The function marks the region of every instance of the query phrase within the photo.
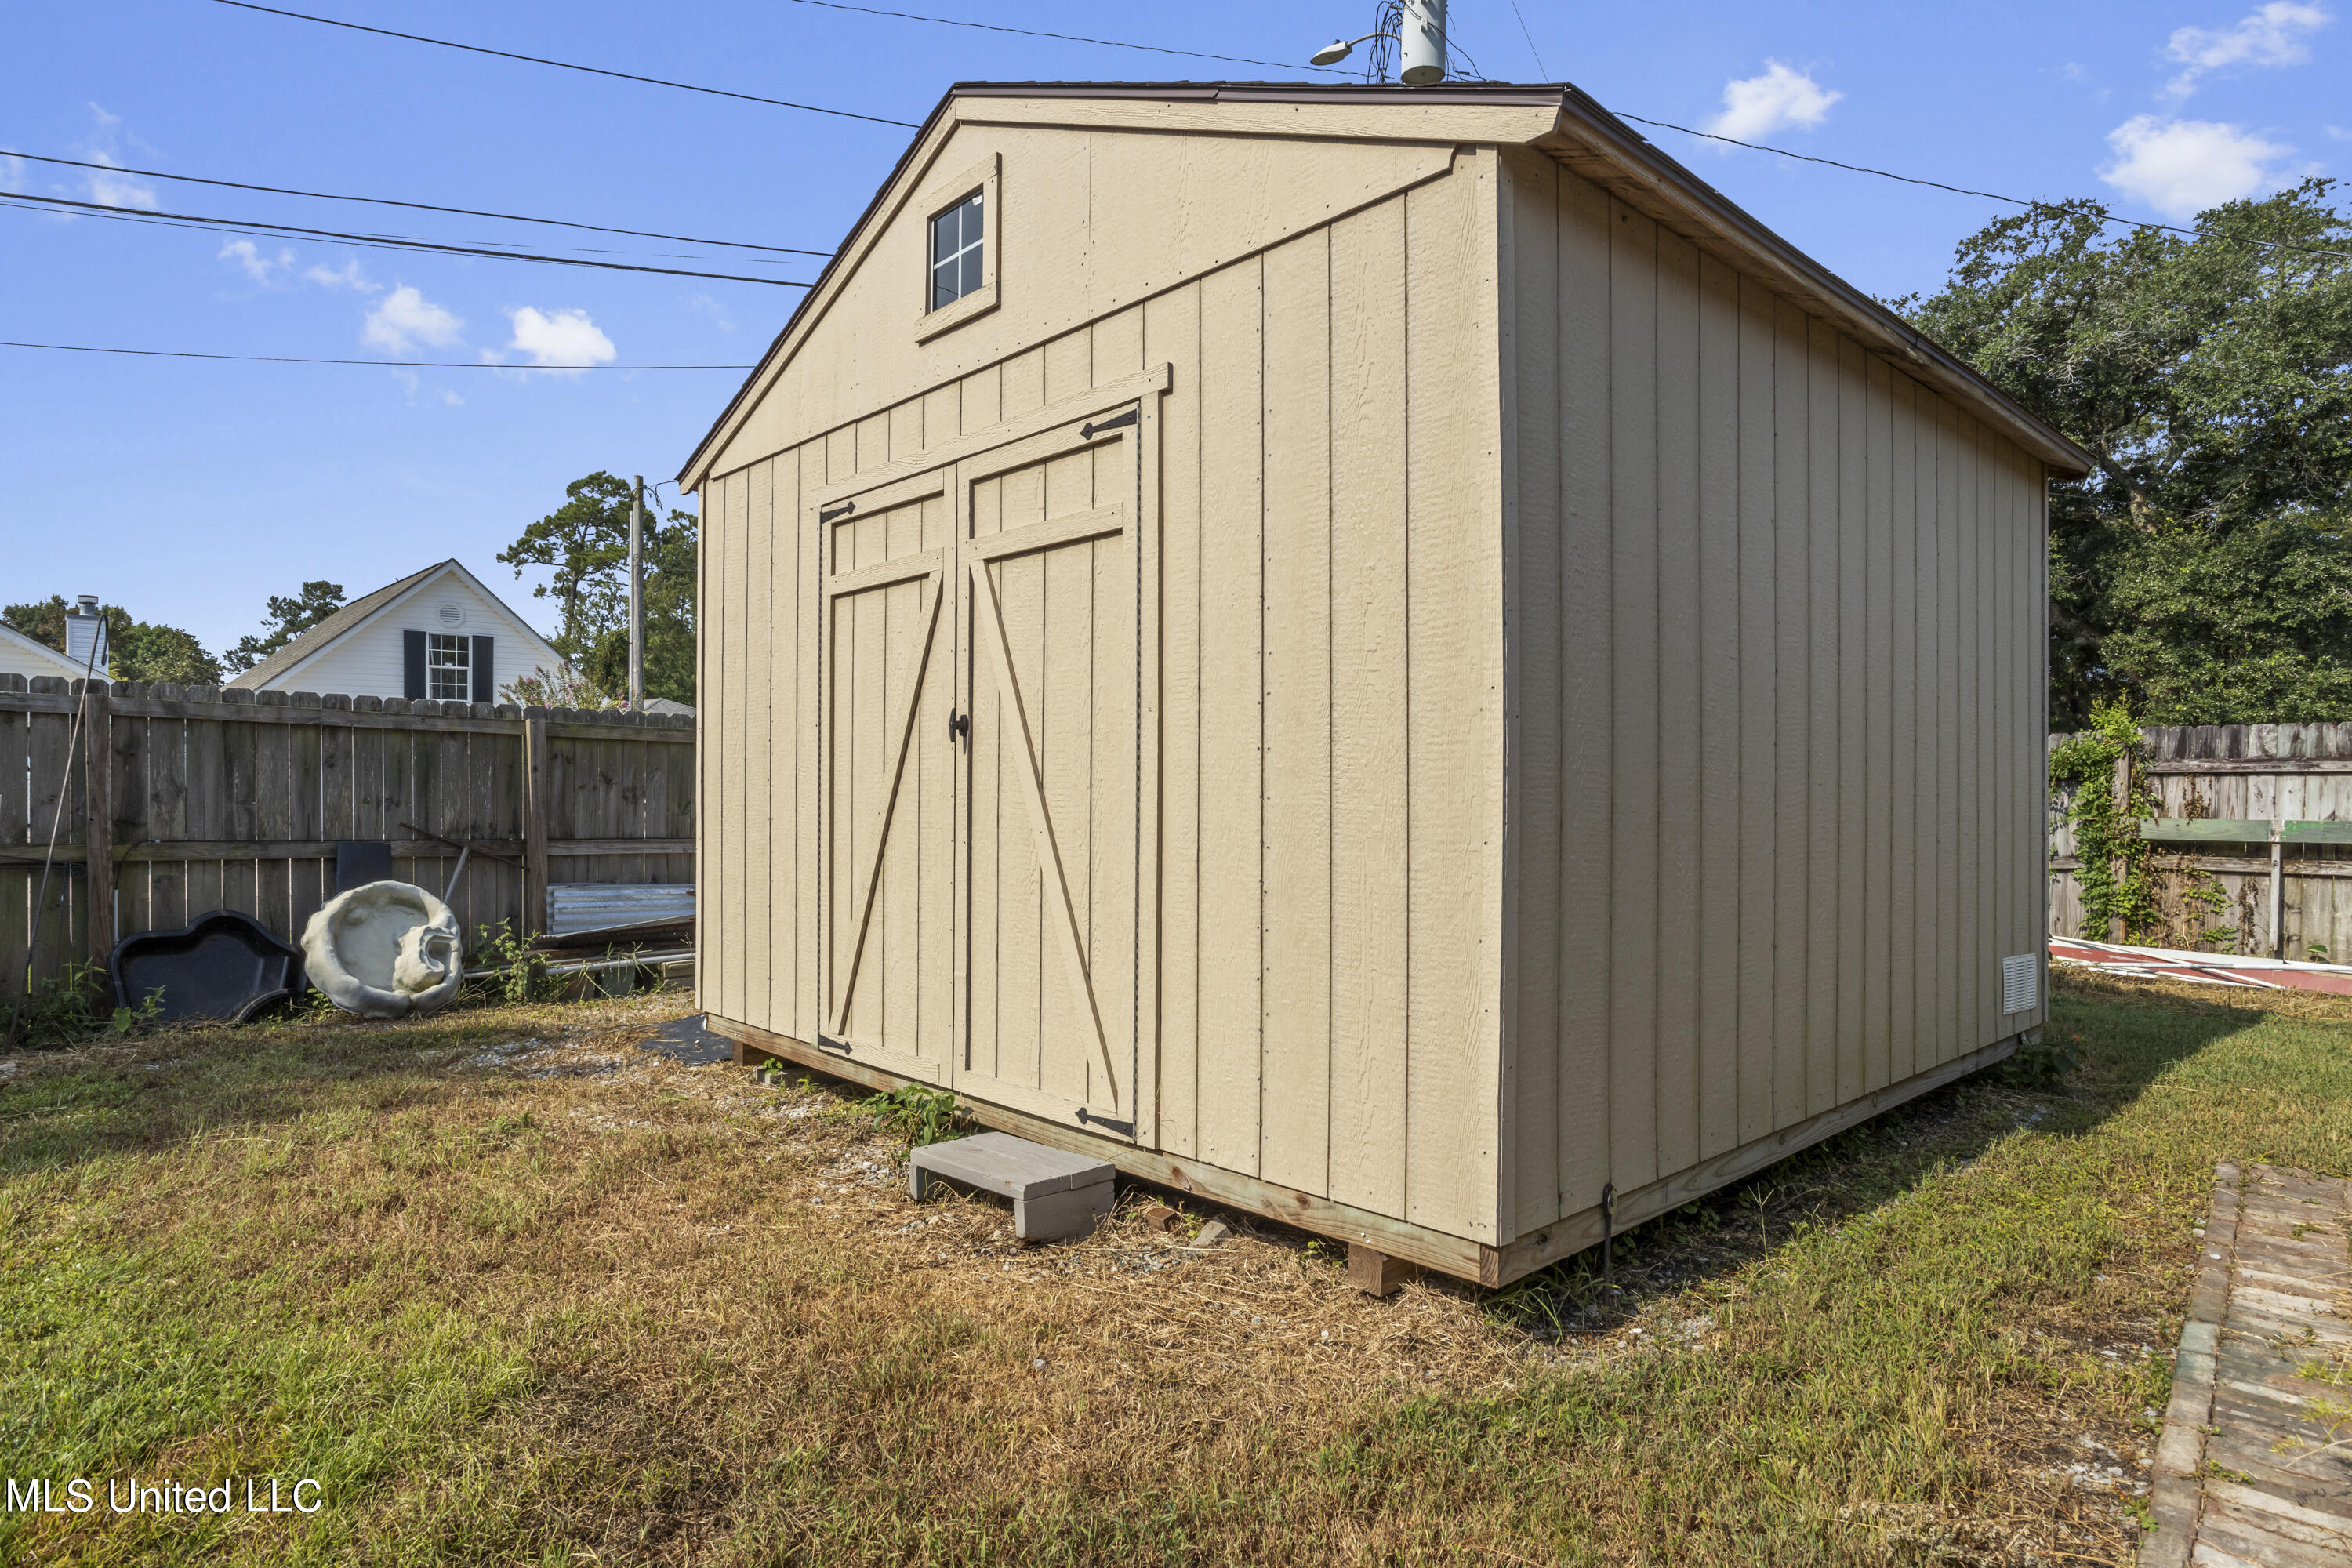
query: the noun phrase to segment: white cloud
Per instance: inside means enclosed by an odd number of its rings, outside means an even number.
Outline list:
[[[342,268],[335,269],[315,265],[307,269],[304,276],[307,280],[323,287],[349,289],[360,293],[373,293],[382,291],[383,286],[365,277],[355,258],[347,258]]]
[[[459,342],[463,321],[443,307],[426,300],[415,287],[403,285],[396,288],[366,314],[362,342],[392,353],[404,353],[423,345],[447,347]]]
[[[2169,120],[2145,113],[2129,120],[2108,135],[2117,159],[2099,170],[2101,179],[2169,216],[2185,219],[2219,204],[2275,189],[2287,182],[2272,165],[2294,151],[2235,125],[2210,121]]]
[[[2186,26],[2176,30],[2166,43],[2167,57],[2187,67],[2166,86],[2176,99],[2189,96],[2205,73],[2238,67],[2278,68],[2304,63],[2310,58],[2307,37],[2332,19],[2321,5],[2291,0],[2272,0],[2223,31]]]
[[[408,405],[414,406],[417,404],[420,392],[425,390],[423,380],[415,372],[404,368],[394,368],[392,373],[394,382],[403,387]],[[464,398],[454,391],[440,387],[431,388],[431,395],[445,406],[458,406],[463,405]]]
[[[100,170],[89,172],[86,176],[89,201],[109,207],[156,210],[161,206],[156,191],[130,175]],[[104,150],[89,150],[91,162],[113,164],[119,162]]]
[[[153,210],[161,206],[156,192],[131,175],[100,170],[85,174],[88,201],[111,207]],[[85,102],[96,127],[91,140],[76,150],[89,162],[121,169],[124,163],[116,150],[127,143],[144,150],[146,145],[123,128],[123,120],[93,102]]]
[[[586,311],[578,310],[558,310],[548,315],[526,306],[509,312],[514,332],[506,351],[530,355],[532,368],[575,369],[612,363],[617,353],[610,338],[595,326]]]
[[[717,300],[707,294],[698,293],[688,298],[686,303],[688,309],[708,315],[719,331],[733,332],[735,324]]]
[[[1723,90],[1724,110],[1706,128],[1714,134],[1749,141],[1787,126],[1811,128],[1818,125],[1843,93],[1822,89],[1808,73],[1797,71],[1778,61],[1767,59],[1765,71],[1758,76],[1728,81]]]
[[[227,241],[217,254],[218,258],[235,259],[253,282],[266,286],[273,282],[273,275],[291,267],[295,258],[290,249],[282,247],[275,258],[263,255],[250,238]]]
[[[2326,129],[2327,135],[2332,139],[2341,141],[2352,141],[2352,131],[2340,126],[2330,124]]]

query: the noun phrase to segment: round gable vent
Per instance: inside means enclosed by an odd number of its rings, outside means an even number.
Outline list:
[[[461,626],[464,616],[461,607],[452,602],[440,605],[436,616],[441,624],[450,626]]]

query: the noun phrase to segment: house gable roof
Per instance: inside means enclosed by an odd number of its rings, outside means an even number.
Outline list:
[[[76,679],[83,677],[84,668],[55,648],[10,626],[0,625],[0,644],[37,662],[45,660],[55,666],[55,673]]]
[[[543,649],[549,660],[561,663],[561,655],[454,557],[434,564],[348,603],[247,671],[242,672],[226,683],[231,688],[261,689],[291,674],[295,668],[405,599],[409,595],[446,572],[455,571]]]
[[[1550,155],[1706,250],[1753,269],[1792,299],[1838,322],[1871,349],[1977,413],[2059,473],[2072,477],[2090,471],[2090,458],[2062,434],[1882,305],[1797,249],[1579,89],[1567,84],[1447,83],[1427,88],[1253,82],[1094,83],[1058,82],[965,83],[950,88],[762,357],[690,455],[677,476],[683,489],[700,489],[735,433],[840,295],[845,282],[916,190],[961,121],[1010,119],[1024,124],[1140,132],[1169,130],[1231,135],[1316,135],[1528,147]]]

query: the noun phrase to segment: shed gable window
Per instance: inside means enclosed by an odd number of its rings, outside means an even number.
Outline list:
[[[460,634],[436,633],[427,633],[426,665],[427,698],[436,700],[471,700],[473,689],[471,637]]]
[[[931,219],[929,310],[937,310],[979,290],[982,285],[984,253],[983,192],[976,192]]]

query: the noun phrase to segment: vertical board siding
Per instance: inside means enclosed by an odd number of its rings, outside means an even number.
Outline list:
[[[2039,462],[1841,334],[1563,169],[1511,159],[1506,363],[1511,392],[1511,614],[1557,616],[1549,637],[1512,637],[1510,830],[1515,963],[1554,954],[1551,975],[1512,974],[1510,1226],[1522,1237],[1595,1204],[1605,1183],[1622,1192],[1694,1165],[2015,1033],[2043,1014],[2000,1015],[1999,959],[2034,951],[2040,931],[2042,472]]]
[[[1658,833],[1656,927],[1651,943],[1661,958],[1656,982],[1656,1133],[1659,1170],[1671,1173],[1697,1163],[1701,1142],[1698,987],[1668,968],[1668,955],[1690,952],[1699,935],[1702,905],[1697,860],[1701,840],[1700,551],[1698,504],[1699,253],[1688,241],[1662,231],[1658,245],[1657,381],[1657,575],[1656,666]]]
[[[1557,875],[1561,887],[1558,991],[1556,1185],[1563,1214],[1599,1203],[1610,1170],[1612,1048],[1606,997],[1612,971],[1610,820],[1612,783],[1610,745],[1615,605],[1612,587],[1612,450],[1607,320],[1591,302],[1607,300],[1612,283],[1609,200],[1597,188],[1554,167],[1549,173],[1558,190],[1555,240],[1559,260],[1557,360],[1561,614],[1557,632],[1561,681],[1563,763]],[[1521,1049],[1540,1048],[1545,1023],[1531,1019]],[[1513,1190],[1527,1193],[1533,1184],[1522,1171]],[[1539,878],[1550,868],[1537,866],[1526,873]],[[1541,961],[1522,943],[1528,963]]]
[[[1658,1173],[1658,884],[1659,818],[1658,478],[1657,225],[1622,204],[1612,202],[1608,354],[1612,453],[1610,511],[1614,641],[1609,748],[1613,765],[1610,818],[1612,934],[1607,1018],[1612,1047],[1607,1092],[1611,1113],[1611,1169],[1618,1187],[1628,1188],[1653,1181]]]
[[[1708,257],[1702,261],[1699,336],[1699,528],[1702,792],[1700,836],[1693,847],[1698,879],[1699,917],[1695,935],[1700,1003],[1697,1036],[1702,1159],[1728,1152],[1739,1142],[1740,862],[1741,775],[1740,705],[1742,670],[1738,440],[1740,325],[1738,276],[1726,264]]]
[[[768,696],[773,686],[770,670],[777,620],[772,596],[772,566],[777,549],[774,513],[776,464],[772,460],[756,465],[750,470],[745,522],[743,613],[745,619],[745,648],[741,675],[749,699],[745,708],[743,789],[745,800],[761,802],[761,809],[747,811],[742,867],[747,922],[742,994],[746,1006],[766,1006],[772,994],[778,900],[773,880],[773,814],[768,804],[774,799],[772,727],[777,716]]]
[[[1405,331],[1405,213],[1402,202],[1389,202],[1338,225],[1331,237],[1331,634],[1332,1054],[1331,1197],[1388,1215],[1402,1215],[1407,1173],[1402,1160],[1407,1118],[1408,875],[1406,744],[1408,639]]]
[[[1258,1168],[1264,1178],[1318,1194],[1329,1191],[1332,1008],[1332,600],[1330,262],[1328,231],[1319,230],[1268,252],[1265,267],[1265,374],[1262,426],[1267,452],[1262,537],[1263,887],[1266,939],[1262,959],[1259,1091],[1265,1109]]]
[[[1560,1058],[1546,1030],[1558,1011],[1562,889],[1558,876],[1564,769],[1560,655],[1562,511],[1558,443],[1549,426],[1559,409],[1560,237],[1548,207],[1507,203],[1502,249],[1509,268],[1506,363],[1517,369],[1505,410],[1515,437],[1506,484],[1506,637],[1518,674],[1507,710],[1511,789],[1508,829],[1524,866],[1543,868],[1516,879],[1515,912],[1505,916],[1512,990],[1505,1026],[1517,1036],[1535,1028],[1539,1039],[1506,1038],[1502,1112],[1511,1119],[1511,1228],[1538,1225],[1559,1212],[1558,1152]],[[1515,182],[1555,185],[1549,160],[1517,153],[1506,158]]]
[[[1200,898],[1199,1158],[1256,1176],[1263,1125],[1257,1026],[1262,1018],[1264,913],[1262,899],[1264,688],[1264,271],[1262,259],[1254,258],[1202,279],[1201,359],[1197,374],[1202,386],[1201,461],[1200,837],[1192,845],[1168,845],[1168,856],[1195,855]]]
[[[740,469],[709,484],[713,788],[736,792],[710,816],[706,847],[748,843],[744,810],[769,815],[765,868],[705,900],[770,947],[816,948],[812,868],[816,793],[787,781],[782,730],[797,731],[796,777],[815,776],[814,548],[756,533],[805,523],[783,500],[1164,362],[1175,367],[1160,425],[1158,626],[1157,909],[1144,917],[1159,1013],[1143,1020],[1160,1148],[1460,1236],[1507,1237],[1738,1146],[2036,1022],[1997,1016],[1998,958],[2032,948],[2044,884],[2016,823],[2038,809],[2042,475],[2038,464],[1840,334],[1558,165],[1519,153],[1461,155],[1453,174],[1241,258],[1146,301],[811,437],[775,461],[766,522]],[[755,1024],[804,1038],[814,1026],[804,968],[772,952]],[[768,704],[764,783],[729,751],[751,743],[745,701]],[[728,974],[751,960],[717,934],[715,1006],[736,1005]],[[772,586],[761,612],[734,579],[799,583],[796,615]],[[1047,732],[1093,721],[1087,712],[1047,701]],[[1036,586],[1056,603],[1083,586],[1076,577]]]
[[[1488,510],[1500,459],[1491,342],[1496,271],[1493,239],[1489,161],[1406,195],[1407,497],[1407,639],[1430,657],[1407,658],[1408,1055],[1405,1218],[1451,1235],[1494,1236],[1499,1037],[1498,865],[1500,850],[1500,618],[1499,520]]]
[[[1154,363],[1174,366],[1160,423],[1159,626],[1158,872],[1156,1017],[1142,1019],[1160,1148],[1458,1235],[1495,1237],[1494,1113],[1499,1062],[1500,619],[1494,365],[1475,345],[1494,336],[1491,162],[1367,207],[897,405],[709,480],[706,488],[708,763],[712,787],[744,792],[708,818],[703,864],[719,878],[751,811],[770,802],[767,879],[711,904],[712,931],[705,1000],[723,1015],[806,1041],[816,1028],[809,967],[820,920],[847,920],[842,889],[814,889],[817,564],[804,511],[810,491],[957,436],[969,436]],[[754,787],[740,656],[771,682],[768,781]],[[1052,1020],[1001,1018],[1006,1005],[976,966],[968,1004],[977,1047]],[[992,833],[975,827],[967,873],[972,900],[1003,898]],[[727,979],[746,939],[777,948],[765,992]],[[773,581],[763,624],[728,583],[751,563]],[[773,503],[737,509],[737,487],[772,466]],[[1013,805],[991,776],[973,778],[974,819]],[[1047,701],[1046,732],[1084,717]],[[1557,572],[1553,603],[1537,614],[1557,649]],[[1039,931],[1008,929],[1030,963]],[[796,773],[785,764],[787,727],[800,737]],[[1049,688],[1079,691],[1041,666]],[[826,768],[877,763],[839,755]]]
[[[1202,948],[1203,910],[1198,844],[1203,826],[1202,629],[1204,625],[1201,446],[1203,406],[1201,382],[1202,290],[1196,283],[1150,302],[1144,319],[1145,361],[1192,367],[1194,374],[1179,377],[1162,402],[1160,496],[1162,579],[1160,843],[1145,849],[1159,856],[1162,870],[1159,930],[1160,1016],[1157,1021],[1157,1130],[1160,1148],[1188,1158],[1198,1153],[1200,1043],[1203,1037]],[[1144,1049],[1150,1052],[1154,1020],[1142,1020]],[[967,395],[968,414],[978,400]]]

